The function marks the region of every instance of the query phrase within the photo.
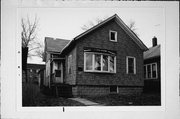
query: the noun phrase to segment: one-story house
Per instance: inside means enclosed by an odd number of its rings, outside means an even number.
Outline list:
[[[58,87],[56,89],[60,88],[63,84],[71,86],[70,93],[74,96],[88,96],[103,95],[115,93],[124,94],[132,94],[141,93],[143,90],[144,82],[143,59],[143,52],[148,50],[144,44],[130,28],[121,20],[117,14],[115,14],[93,27],[79,35],[70,41],[61,39],[55,39],[45,38],[45,48],[46,74],[45,85],[51,88],[56,84],[62,84]],[[57,51],[51,52],[48,48],[52,50],[57,49]],[[54,44],[53,42],[60,42]],[[54,45],[50,44],[53,43]]]
[[[155,92],[160,93],[161,85],[161,63],[160,59],[161,61],[160,49],[160,45],[157,44],[157,39],[158,38],[154,37],[152,39],[152,47],[148,48],[150,49],[144,52],[144,79],[145,77],[144,84],[144,92]]]

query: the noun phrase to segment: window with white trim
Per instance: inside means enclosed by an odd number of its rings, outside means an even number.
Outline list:
[[[157,77],[157,63],[152,63],[144,65],[144,77],[147,79],[156,79]]]
[[[127,56],[126,59],[126,70],[127,74],[136,74],[136,62],[135,57],[129,56]]]
[[[99,53],[91,52],[84,52],[84,71],[87,72],[103,72],[116,73],[116,56],[115,56],[108,54]]]
[[[117,32],[115,31],[110,30],[109,33],[109,40],[112,41],[117,42]]]
[[[68,74],[71,74],[72,72],[72,55],[69,55],[68,58]]]

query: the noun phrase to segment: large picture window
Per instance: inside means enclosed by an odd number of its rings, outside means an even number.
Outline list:
[[[150,63],[152,64],[148,64],[144,65],[144,77],[147,79],[153,79],[157,78],[157,63]]]
[[[126,68],[127,74],[136,74],[136,66],[135,57],[127,56],[126,61],[126,65],[127,67]]]
[[[85,52],[84,55],[84,71],[89,72],[104,72],[115,73],[116,71],[115,66],[116,68],[116,57],[114,56],[108,55],[110,54],[106,54],[91,52]]]

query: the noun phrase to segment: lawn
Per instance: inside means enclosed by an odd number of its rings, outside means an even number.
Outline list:
[[[22,102],[23,106],[84,106],[84,104],[68,99],[67,98],[59,97],[48,96],[41,93],[39,88],[37,84],[31,83],[23,83],[22,88],[22,98],[23,96]]]
[[[161,104],[160,98],[160,94],[144,94],[144,93],[140,95],[121,95],[113,94],[104,96],[92,97],[87,97],[85,98],[90,100],[106,106],[160,106]]]

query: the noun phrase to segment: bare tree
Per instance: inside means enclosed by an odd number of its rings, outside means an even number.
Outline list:
[[[36,16],[33,22],[30,21],[29,17],[26,18],[28,19],[22,18],[21,21],[21,26],[22,30],[21,32],[22,48],[22,68],[25,72],[26,82],[28,82],[27,75],[27,58],[30,54],[29,52],[35,49],[37,49],[32,47],[32,46],[34,42],[37,37],[37,31],[38,21]]]
[[[130,20],[128,25],[127,26],[138,36],[139,36],[136,31],[137,29],[135,23],[135,21],[131,20]]]
[[[40,41],[36,43],[37,47],[37,49],[35,51],[35,56],[40,57],[38,58],[42,58],[43,61],[43,59],[45,54],[44,53],[44,46],[43,42],[40,42]]]
[[[101,19],[99,18],[97,18],[93,21],[89,21],[87,24],[82,26],[81,29],[85,31],[100,23],[106,19],[108,18],[106,17],[105,17]]]
[[[28,47],[29,47],[29,45],[37,38],[36,35],[37,37],[36,29],[37,31],[38,22],[37,17],[35,17],[34,22],[31,22],[28,16],[27,19],[23,18],[21,20],[22,33],[21,31],[22,46],[23,48]]]
[[[94,21],[90,21],[85,25],[84,25],[80,28],[85,31],[100,23],[109,17],[105,17],[101,19],[100,18],[96,18]],[[137,27],[136,29],[135,21],[131,20],[130,20],[128,24],[127,25],[138,37],[137,31],[136,33]]]

